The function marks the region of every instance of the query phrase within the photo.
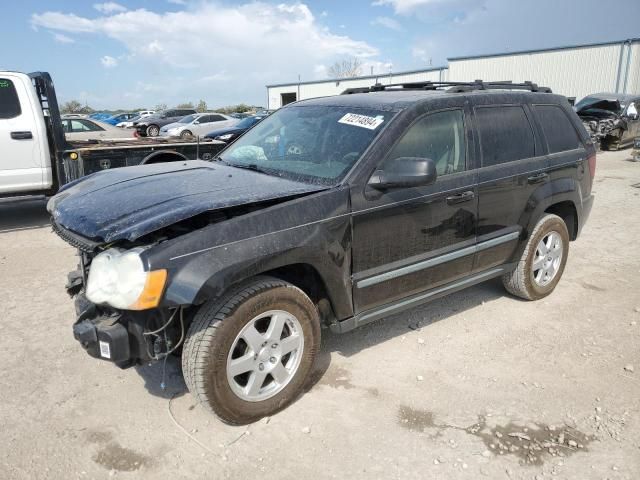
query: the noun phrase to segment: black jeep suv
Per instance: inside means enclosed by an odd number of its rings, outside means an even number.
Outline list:
[[[124,367],[181,353],[185,384],[201,403],[228,423],[245,424],[283,408],[304,390],[319,344],[323,324],[340,333],[500,275],[508,292],[533,301],[551,293],[563,274],[571,241],[576,239],[590,212],[595,164],[595,146],[566,99],[534,84],[492,84],[477,82],[465,84],[433,83],[373,87],[342,95],[296,102],[277,111],[224,150],[214,162],[188,161],[116,169],[93,174],[62,189],[48,204],[56,233],[80,250],[80,268],[69,275],[68,291],[76,298],[77,319],[73,333],[89,354]]]

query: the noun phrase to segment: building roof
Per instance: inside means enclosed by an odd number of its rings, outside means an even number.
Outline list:
[[[606,42],[572,45],[568,45],[539,49],[523,50],[517,51],[467,56],[447,57],[448,62],[455,61],[487,58],[494,57],[499,57],[517,55],[541,53],[555,51],[574,49],[596,47],[613,45],[627,43],[636,43],[640,42],[640,38],[632,38],[630,39]]]
[[[293,82],[265,85],[268,88],[315,84],[330,83],[359,80],[376,79],[388,77],[389,75],[394,76],[413,74],[426,73],[437,71],[446,70],[448,66],[440,66],[438,67],[432,67],[424,69],[412,70],[387,73],[354,77],[340,78],[326,79],[311,81],[297,82]]]

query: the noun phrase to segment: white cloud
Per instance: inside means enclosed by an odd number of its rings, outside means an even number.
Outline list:
[[[111,56],[107,55],[104,55],[100,60],[103,67],[108,68],[113,68],[117,66],[119,61],[115,58]]]
[[[445,0],[377,0],[372,3],[373,6],[379,6],[388,5],[394,8],[395,13],[400,14],[405,14],[409,13],[419,7],[431,4],[444,3],[447,1]]]
[[[167,0],[168,3],[178,5],[186,5],[186,0]]]
[[[131,62],[142,74],[140,80],[166,85],[162,92],[148,92],[149,101],[172,103],[174,98],[179,102],[186,98],[206,98],[211,105],[222,105],[236,102],[263,99],[264,85],[298,79],[298,73],[305,80],[325,77],[314,68],[318,65],[330,65],[340,59],[357,57],[364,61],[377,57],[378,50],[365,41],[357,40],[340,31],[335,32],[320,23],[305,4],[297,3],[275,5],[266,3],[254,2],[234,6],[203,1],[184,11],[153,12],[145,9],[132,10],[91,18],[70,13],[46,12],[32,15],[31,22],[34,27],[42,27],[62,33],[76,33],[106,37],[119,43],[124,51],[116,57],[123,62]],[[184,76],[184,81],[177,82],[177,76]],[[216,89],[210,89],[215,80]]]
[[[52,35],[54,40],[55,41],[59,43],[68,44],[75,43],[75,40],[67,36],[60,33],[57,33],[51,32]]]
[[[398,21],[392,18],[388,17],[378,17],[371,21],[371,25],[376,26],[376,25],[384,27],[393,30],[397,31],[401,31],[402,27]]]
[[[106,2],[104,3],[98,3],[93,5],[94,9],[104,14],[109,14],[119,12],[123,12],[128,9],[124,6],[114,2]]]

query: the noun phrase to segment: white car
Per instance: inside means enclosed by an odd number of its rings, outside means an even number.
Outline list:
[[[143,118],[154,114],[155,112],[156,111],[147,110],[149,111],[144,111],[138,112],[138,115],[132,118],[127,121],[120,122],[116,124],[116,127],[123,128],[133,128],[134,122],[138,121]]]
[[[91,119],[81,118],[63,118],[61,122],[66,139],[71,141],[76,140],[95,140],[118,139],[134,139],[134,132],[115,127],[109,124]]]
[[[198,114],[194,114],[184,117],[177,122],[163,126],[160,130],[160,136],[163,136],[187,138],[195,136],[203,136],[212,131],[222,128],[230,127],[239,122],[239,120],[229,116],[217,113],[202,113]]]

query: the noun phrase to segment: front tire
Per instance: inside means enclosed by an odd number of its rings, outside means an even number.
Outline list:
[[[185,381],[189,390],[202,405],[227,423],[237,425],[252,423],[263,417],[274,414],[291,403],[304,391],[320,342],[320,323],[317,308],[305,293],[289,283],[270,277],[260,277],[219,299],[206,302],[198,311],[189,329],[184,345],[182,360]]]
[[[180,135],[180,138],[184,140],[184,139],[188,139],[192,137],[193,136],[192,132],[188,130],[184,130]]]
[[[502,277],[503,283],[507,291],[516,296],[529,300],[538,300],[548,295],[554,290],[560,279],[564,270],[568,255],[570,239],[566,224],[562,218],[553,214],[545,214],[536,225],[530,236],[522,256],[515,269]]]
[[[157,137],[159,134],[159,127],[156,125],[149,125],[146,130],[146,135],[149,137]]]

